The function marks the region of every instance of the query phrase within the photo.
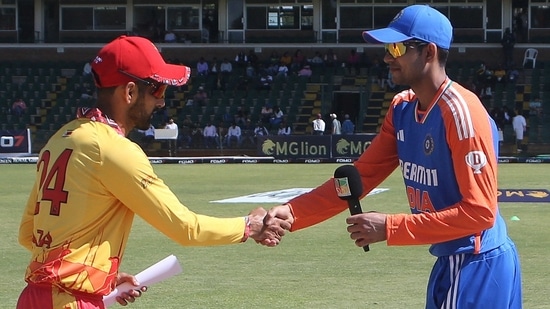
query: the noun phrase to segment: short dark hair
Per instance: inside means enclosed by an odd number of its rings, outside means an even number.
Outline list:
[[[438,46],[438,60],[441,66],[443,67],[445,66],[448,59],[449,54],[449,50],[440,48]]]
[[[441,67],[445,67],[446,63],[448,59],[449,54],[449,50],[448,49],[444,49],[436,45],[438,49],[438,61]],[[418,44],[416,47],[416,48],[418,50],[419,54],[427,44]]]

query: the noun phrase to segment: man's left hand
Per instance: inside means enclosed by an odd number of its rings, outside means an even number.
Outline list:
[[[125,306],[131,303],[135,302],[136,298],[141,297],[142,293],[148,291],[146,286],[139,288],[139,283],[135,277],[135,276],[123,272],[119,272],[117,276],[117,286],[123,283],[127,282],[137,287],[136,288],[122,293],[121,296],[117,296],[116,299],[120,305]]]

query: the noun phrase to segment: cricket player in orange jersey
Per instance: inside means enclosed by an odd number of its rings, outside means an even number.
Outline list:
[[[377,186],[397,168],[401,170],[408,202],[409,214],[388,214],[377,212],[369,212],[347,217],[348,231],[358,247],[384,241],[389,245],[430,245],[430,253],[437,258],[428,282],[425,309],[522,309],[521,271],[519,257],[514,243],[508,236],[505,222],[500,214],[497,199],[497,160],[499,143],[497,127],[476,95],[447,77],[445,67],[453,34],[451,22],[437,10],[426,5],[412,5],[400,11],[387,28],[365,31],[362,36],[368,43],[383,44],[386,50],[384,61],[388,64],[394,83],[411,86],[394,97],[379,134],[373,139],[372,143],[354,164],[361,175],[364,196]],[[338,197],[332,178],[312,191],[270,210],[267,219],[277,217],[287,219],[292,225],[292,232],[321,222],[347,209],[347,203]]]
[[[235,244],[246,241],[249,237],[276,245],[284,232],[283,227],[265,231],[263,221],[266,211],[260,208],[243,217],[218,218],[197,214],[186,208],[156,174],[142,149],[125,137],[133,128],[148,129],[154,109],[164,107],[164,92],[168,86],[179,86],[186,83],[190,75],[189,67],[166,63],[152,42],[144,38],[121,36],[103,47],[91,65],[98,90],[97,107],[78,109],[77,119],[68,123],[52,136],[40,153],[36,169],[36,181],[28,199],[20,225],[19,242],[32,253],[24,278],[28,284],[20,295],[17,309],[104,308],[103,296],[109,294],[120,281],[136,279],[131,276],[121,276],[119,269],[135,214],[170,238],[183,246],[205,246]],[[118,299],[121,304],[131,301],[140,294],[130,290],[125,299]]]

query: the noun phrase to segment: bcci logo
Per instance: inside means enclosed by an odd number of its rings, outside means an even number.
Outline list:
[[[272,155],[274,154],[275,144],[272,140],[268,139],[266,139],[262,144],[262,152],[266,155]]]
[[[398,20],[403,14],[403,10],[401,11],[395,16],[391,22],[392,23]]]
[[[433,152],[434,148],[434,141],[432,136],[431,135],[427,135],[425,138],[423,145],[424,154],[429,155]]]

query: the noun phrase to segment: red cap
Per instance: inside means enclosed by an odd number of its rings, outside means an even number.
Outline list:
[[[104,46],[92,62],[92,68],[96,78],[96,83],[99,88],[119,86],[135,80],[133,78],[120,72],[121,70],[143,79],[151,79],[164,84],[176,86],[180,86],[186,83],[190,77],[191,69],[187,66],[167,64],[154,44],[146,38],[135,36],[128,36],[122,35]]]

